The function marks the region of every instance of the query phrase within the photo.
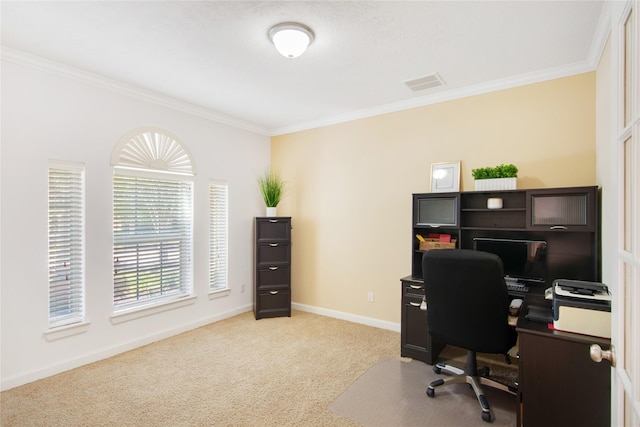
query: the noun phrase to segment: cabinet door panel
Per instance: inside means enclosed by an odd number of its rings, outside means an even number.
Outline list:
[[[257,318],[264,317],[274,317],[286,315],[289,316],[291,312],[290,307],[290,295],[289,291],[279,290],[264,292],[258,292],[257,295],[259,311],[255,314]]]
[[[431,193],[426,194],[413,194],[414,226],[455,227],[458,225],[459,197],[458,193],[441,193],[437,194]]]
[[[606,363],[595,363],[589,358],[589,342],[581,343],[568,340],[540,336],[520,332],[520,383],[522,407],[521,416],[525,426],[544,426],[548,425],[594,427],[609,425],[610,411],[610,365]]]
[[[419,299],[406,298],[404,303],[405,307],[404,312],[406,324],[411,326],[406,331],[404,346],[423,351],[426,351],[427,343],[427,324],[426,313],[419,308],[421,300]]]
[[[597,187],[579,187],[573,188],[538,190],[532,190],[528,192],[527,205],[527,228],[534,229],[556,231],[594,231],[597,223]]]
[[[289,218],[264,218],[256,221],[256,238],[257,242],[279,240],[284,240],[286,241],[290,239],[290,231],[291,227]]]
[[[287,243],[267,243],[257,245],[257,263],[260,265],[279,263],[290,263],[290,245]]]
[[[290,284],[290,269],[287,267],[272,266],[271,268],[262,268],[257,271],[257,278],[256,285],[258,289],[281,287],[288,287]]]

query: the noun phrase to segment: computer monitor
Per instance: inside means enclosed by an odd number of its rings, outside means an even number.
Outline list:
[[[511,278],[521,280],[528,282],[544,284],[546,279],[546,255],[547,243],[544,241],[520,240],[489,238],[474,238],[474,249],[480,251],[488,252],[497,255],[502,261],[506,278]]]

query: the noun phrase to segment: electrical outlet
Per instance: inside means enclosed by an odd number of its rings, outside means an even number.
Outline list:
[[[367,298],[368,302],[374,302],[374,295],[373,291],[369,291],[368,294]]]
[[[245,291],[245,283],[241,283],[240,288],[240,293],[244,293]]]

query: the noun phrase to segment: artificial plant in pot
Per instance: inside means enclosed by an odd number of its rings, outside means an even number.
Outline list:
[[[258,179],[259,188],[266,206],[266,216],[276,216],[276,208],[284,194],[285,190],[285,184],[278,173],[267,169]]]
[[[518,168],[512,164],[501,164],[494,167],[488,167],[472,169],[472,175],[475,181],[475,190],[507,190],[516,189],[516,180],[518,172]]]

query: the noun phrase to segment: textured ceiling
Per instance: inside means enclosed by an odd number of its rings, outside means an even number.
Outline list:
[[[449,97],[592,70],[600,48],[597,32],[603,1],[523,1],[303,2],[133,1],[21,2],[1,1],[2,46],[4,59],[9,51],[14,59],[23,54],[59,63],[197,106],[238,125],[270,135],[428,103]],[[311,27],[317,36],[305,55],[291,61],[277,54],[267,37],[268,28],[283,21],[299,21]],[[437,72],[445,85],[416,93],[403,82],[421,77]]]

